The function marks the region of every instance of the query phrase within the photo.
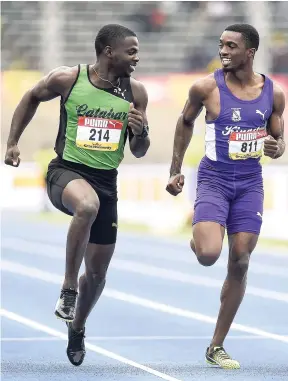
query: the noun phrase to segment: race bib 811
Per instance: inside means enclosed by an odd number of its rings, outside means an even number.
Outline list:
[[[267,135],[266,130],[261,131],[243,132],[231,132],[229,139],[229,155],[230,159],[234,160],[238,160],[252,158],[257,158],[262,156],[262,152],[263,144],[264,140]]]
[[[106,151],[115,151],[118,149],[121,133],[123,126],[123,122],[117,120],[98,118],[82,116],[78,118],[78,124],[76,140],[76,146],[82,148],[91,150]]]

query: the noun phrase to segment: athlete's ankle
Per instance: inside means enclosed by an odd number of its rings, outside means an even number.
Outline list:
[[[62,284],[62,289],[72,289],[76,291],[77,291],[78,287],[78,283],[76,279],[76,281],[69,279],[64,279],[63,286]]]
[[[211,353],[215,347],[223,347],[223,341],[222,343],[215,341],[214,343],[213,340],[210,344],[208,352]]]
[[[75,318],[72,322],[72,329],[77,332],[79,332],[85,328],[85,324],[83,323],[82,323],[75,321]]]

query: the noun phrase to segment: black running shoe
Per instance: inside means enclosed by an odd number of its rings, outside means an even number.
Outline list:
[[[59,318],[65,321],[69,322],[73,320],[75,315],[75,309],[76,301],[78,293],[73,289],[62,289],[61,292],[60,296],[56,304],[55,311],[55,315]]]
[[[85,335],[85,328],[84,328],[80,331],[75,331],[72,327],[72,323],[70,322],[66,322],[66,324],[68,328],[68,336],[67,355],[69,360],[74,366],[78,366],[82,364],[83,361],[86,354],[84,341]]]

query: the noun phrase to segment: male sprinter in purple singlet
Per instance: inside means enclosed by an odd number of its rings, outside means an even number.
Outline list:
[[[190,89],[188,99],[176,127],[172,162],[169,182],[166,189],[171,194],[175,196],[181,192],[184,184],[184,177],[181,173],[183,157],[192,137],[194,122],[204,106],[206,111],[205,155],[199,164],[197,190],[191,247],[201,265],[212,266],[220,256],[224,234],[226,227],[229,241],[229,252],[228,273],[221,294],[221,305],[213,338],[206,352],[206,359],[208,363],[228,369],[240,369],[239,362],[231,358],[223,348],[223,343],[244,296],[250,256],[256,245],[262,224],[263,204],[263,183],[260,160],[263,151],[265,155],[273,159],[279,158],[285,150],[283,113],[285,106],[284,92],[266,76],[253,71],[253,60],[259,45],[259,35],[253,26],[245,24],[236,24],[226,28],[220,39],[219,53],[222,64],[222,69],[194,83]]]

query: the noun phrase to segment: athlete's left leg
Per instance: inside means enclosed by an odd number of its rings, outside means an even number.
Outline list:
[[[247,275],[250,257],[250,256],[256,245],[258,239],[258,235],[251,233],[242,232],[228,236],[229,242],[229,252],[228,273],[224,282],[220,297],[221,305],[215,331],[210,347],[222,346],[225,338],[228,332],[244,296],[247,282]]]
[[[87,318],[100,297],[105,286],[107,270],[114,252],[115,244],[103,245],[88,243],[84,258],[85,260],[85,272],[80,276],[79,283],[79,296],[77,301],[75,317],[72,323],[73,330],[80,330],[84,328]]]
[[[223,349],[223,343],[228,333],[245,293],[249,263],[251,254],[256,246],[262,223],[263,203],[263,190],[256,188],[243,194],[232,203],[227,223],[227,229],[229,244],[229,250],[228,273],[223,286],[220,299],[221,304],[214,334],[206,356],[207,360],[213,359],[213,354],[222,367],[233,368],[237,368],[240,366],[238,362],[230,358]]]

